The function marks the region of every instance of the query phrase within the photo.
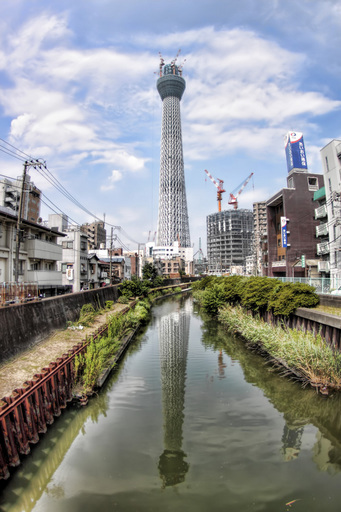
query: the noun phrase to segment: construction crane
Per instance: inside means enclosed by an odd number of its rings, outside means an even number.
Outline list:
[[[234,209],[238,209],[238,197],[246,186],[250,180],[254,173],[252,172],[247,178],[230,193],[228,204],[233,205],[234,205]]]
[[[224,188],[223,187],[224,181],[219,179],[215,179],[206,169],[205,172],[216,187],[217,189],[217,195],[218,207],[218,211],[221,212],[221,207],[222,193],[226,192]]]

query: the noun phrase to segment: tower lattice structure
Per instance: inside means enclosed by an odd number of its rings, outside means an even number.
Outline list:
[[[157,89],[163,102],[162,113],[160,170],[159,202],[157,240],[157,246],[171,246],[174,241],[179,241],[181,247],[191,247],[184,171],[180,106],[180,102],[186,86],[185,80],[181,76],[181,67],[176,65],[174,61],[166,66],[161,58],[160,69],[160,77],[157,81]]]

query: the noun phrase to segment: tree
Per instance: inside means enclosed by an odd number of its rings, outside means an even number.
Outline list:
[[[146,262],[143,267],[142,272],[143,280],[147,280],[154,281],[154,280],[157,276],[157,270],[155,266],[152,263]]]

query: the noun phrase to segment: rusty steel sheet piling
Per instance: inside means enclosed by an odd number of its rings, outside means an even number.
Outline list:
[[[79,354],[85,351],[91,340],[103,334],[106,329],[102,329],[90,340],[78,343],[66,354],[42,369],[40,373],[35,374],[31,380],[25,382],[22,388],[17,388],[13,391],[11,396],[2,398],[0,405],[0,479],[6,479],[10,477],[9,467],[14,467],[20,465],[20,455],[27,455],[30,451],[30,444],[36,444],[39,440],[39,435],[47,432],[47,426],[54,422],[54,417],[59,416],[62,411],[72,399],[72,387],[74,376],[74,358]]]
[[[54,417],[61,415],[61,410],[67,407],[67,403],[72,401],[72,388],[74,381],[74,360],[76,356],[86,351],[87,347],[92,341],[105,334],[108,329],[108,324],[97,330],[90,338],[76,344],[69,351],[45,367],[30,380],[26,381],[21,388],[16,388],[10,397],[5,397],[0,400],[0,479],[8,479],[10,475],[9,468],[20,465],[20,455],[27,455],[30,451],[30,445],[39,442],[39,435],[46,433],[48,425],[54,423]],[[122,310],[121,314],[127,313],[131,307],[135,305],[136,301]]]

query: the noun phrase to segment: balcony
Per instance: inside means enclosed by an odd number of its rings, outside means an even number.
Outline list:
[[[36,282],[38,285],[38,287],[44,285],[53,285],[51,286],[58,285],[62,285],[62,273],[59,271],[28,270],[27,273],[27,282]]]
[[[277,267],[286,267],[286,260],[280,260],[278,261],[273,261],[272,264],[272,268]]]
[[[327,236],[328,234],[328,224],[326,223],[322,224],[318,225],[320,226],[316,226],[316,237],[323,236]]]
[[[45,240],[32,239],[25,241],[25,248],[27,252],[30,259],[36,259],[54,261],[62,261],[62,246],[52,242],[45,241]]]
[[[318,272],[329,272],[330,270],[330,262],[328,261],[319,261],[318,264]]]
[[[327,217],[327,207],[325,204],[319,207],[320,208],[315,209],[315,219],[319,219],[322,218]]]
[[[317,244],[317,254],[320,255],[328,254],[330,252],[330,248],[328,243],[321,243]]]

